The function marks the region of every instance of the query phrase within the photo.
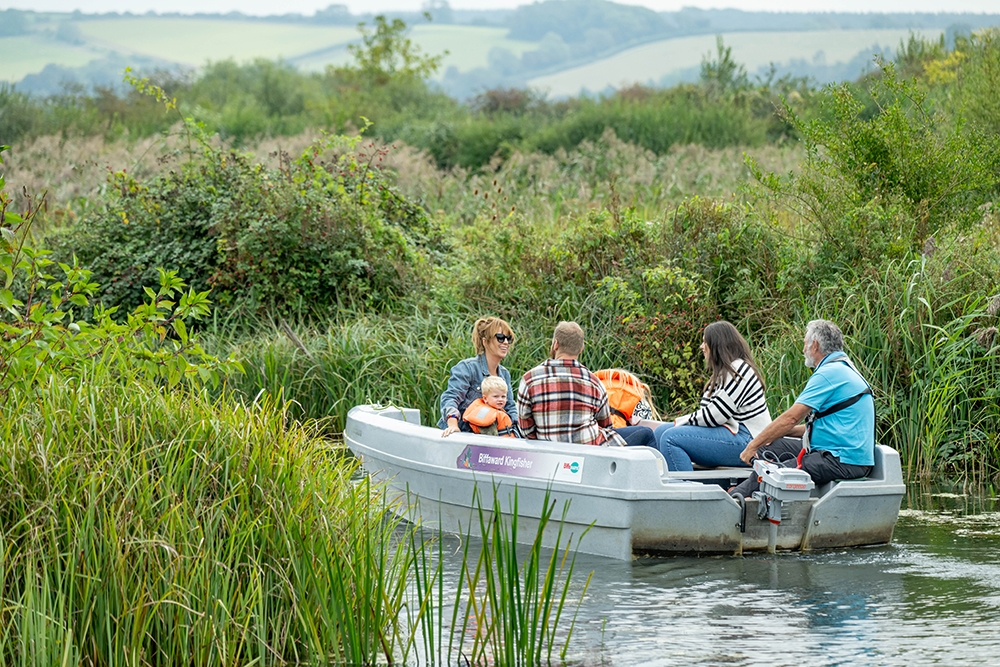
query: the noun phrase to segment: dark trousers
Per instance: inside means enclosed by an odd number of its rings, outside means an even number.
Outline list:
[[[628,426],[614,429],[625,439],[627,446],[643,446],[656,447],[657,445],[653,430],[645,426]]]
[[[841,463],[838,458],[828,451],[812,449],[802,458],[802,467],[810,476],[817,486],[838,479],[854,479],[868,476],[874,468],[870,466],[861,466]],[[795,465],[794,460],[802,449],[801,440],[797,438],[779,438],[768,445],[761,447],[756,454],[761,459],[765,451],[771,452],[778,460]],[[758,475],[753,474],[733,489],[732,494],[739,493],[744,497],[750,497],[759,487]]]

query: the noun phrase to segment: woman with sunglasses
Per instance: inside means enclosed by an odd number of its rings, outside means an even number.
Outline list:
[[[502,436],[511,433],[517,435],[518,414],[509,371],[501,363],[507,355],[514,340],[513,332],[508,322],[496,317],[486,317],[476,321],[473,328],[473,342],[476,356],[460,361],[452,367],[448,385],[440,399],[441,417],[437,426],[443,430],[442,438],[458,431],[472,432],[471,426],[461,418],[467,407],[481,395],[480,384],[486,376],[499,376],[507,383],[507,399],[504,410],[511,419],[513,425],[510,431],[498,433]]]

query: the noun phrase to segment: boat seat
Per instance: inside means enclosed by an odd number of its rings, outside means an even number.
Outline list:
[[[715,482],[721,480],[729,480],[732,486],[747,478],[753,472],[752,468],[736,467],[720,467],[718,468],[701,468],[691,471],[668,471],[664,473],[664,477],[671,480],[700,481],[698,482]]]

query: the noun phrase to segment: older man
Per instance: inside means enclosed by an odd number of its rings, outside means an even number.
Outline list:
[[[651,429],[639,426],[622,429],[620,434],[612,426],[611,413],[605,386],[577,360],[584,349],[584,331],[576,322],[563,321],[556,326],[550,350],[550,358],[526,373],[519,384],[517,401],[520,426],[524,437],[590,445],[655,445]]]
[[[815,370],[793,406],[779,416],[746,446],[740,457],[746,463],[769,452],[778,459],[800,458],[801,466],[817,485],[837,479],[850,479],[868,476],[874,464],[875,426],[875,408],[871,389],[843,350],[843,333],[834,323],[826,320],[814,320],[807,324],[803,350],[806,366]],[[748,498],[758,487],[757,475],[752,475],[732,491]]]

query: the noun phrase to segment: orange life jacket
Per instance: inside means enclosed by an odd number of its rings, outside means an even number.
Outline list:
[[[614,428],[622,428],[629,425],[628,421],[631,417],[636,406],[644,397],[644,389],[648,392],[648,387],[637,380],[634,376],[618,369],[602,369],[593,373],[602,383],[607,391],[609,404],[612,409],[612,420]]]
[[[488,405],[480,398],[473,401],[465,411],[463,415],[463,419],[468,422],[475,433],[481,433],[480,428],[490,426],[495,424],[499,432],[512,427],[512,421],[505,411],[496,409]],[[514,437],[513,433],[507,433],[508,437]]]

